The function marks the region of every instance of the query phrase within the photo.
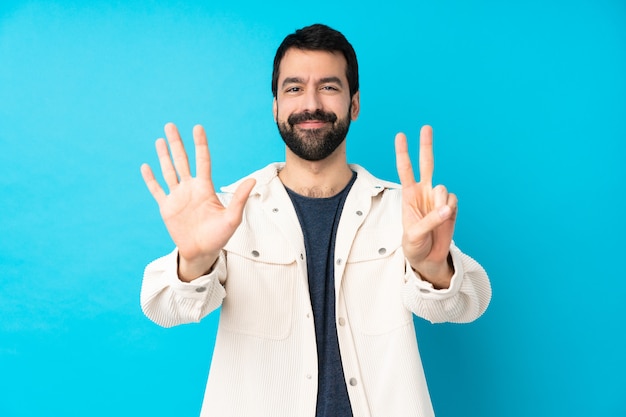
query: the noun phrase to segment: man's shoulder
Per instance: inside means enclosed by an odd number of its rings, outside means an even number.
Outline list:
[[[357,180],[373,190],[376,193],[384,191],[390,191],[401,190],[401,185],[397,183],[378,178],[372,174],[367,170],[361,166],[356,164],[350,164],[350,168],[357,173]]]
[[[256,180],[256,184],[253,189],[252,193],[254,193],[255,189],[261,186],[264,186],[271,182],[275,178],[276,178],[280,169],[284,166],[284,162],[273,162],[260,169],[257,170],[231,184],[220,188],[220,191],[223,193],[232,194],[243,181],[249,178],[253,178]]]

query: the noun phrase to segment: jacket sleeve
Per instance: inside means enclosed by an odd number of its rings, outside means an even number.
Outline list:
[[[488,276],[480,264],[470,257],[461,252],[453,243],[450,249],[455,271],[449,288],[441,290],[434,289],[431,283],[421,279],[406,262],[405,282],[402,292],[403,301],[406,307],[415,314],[433,323],[451,322],[458,323],[466,323],[475,320],[483,314],[491,300],[491,288]]]
[[[141,306],[145,315],[154,322],[164,327],[171,327],[176,325],[197,322],[220,306],[226,294],[223,284],[226,276],[226,263],[223,251],[211,272],[188,283],[179,280],[177,272],[178,252],[176,248],[172,253],[153,261],[145,268],[140,297]]]

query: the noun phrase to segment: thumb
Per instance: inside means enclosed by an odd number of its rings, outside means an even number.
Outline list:
[[[444,205],[431,211],[424,217],[420,220],[412,225],[409,226],[405,232],[409,242],[415,242],[421,239],[426,235],[432,232],[436,228],[442,224],[451,217],[452,213],[451,207],[447,205]]]
[[[227,208],[227,209],[234,218],[238,225],[241,221],[242,215],[244,207],[251,192],[253,188],[256,183],[256,180],[252,178],[248,178],[241,183],[236,190],[230,203]]]

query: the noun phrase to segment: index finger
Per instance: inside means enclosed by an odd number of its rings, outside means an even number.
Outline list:
[[[406,135],[403,133],[398,133],[395,138],[396,164],[398,175],[400,182],[404,187],[415,183],[415,179],[411,161],[409,156]]]
[[[419,160],[420,182],[432,185],[432,180],[434,168],[433,141],[433,131],[431,126],[425,124],[420,131],[420,143]]]

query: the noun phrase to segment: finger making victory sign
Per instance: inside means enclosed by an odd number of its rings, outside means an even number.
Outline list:
[[[402,187],[403,250],[411,266],[419,272],[437,288],[448,288],[452,272],[448,259],[450,246],[454,230],[457,210],[457,198],[441,184],[433,188],[432,181],[434,167],[433,144],[433,132],[431,126],[422,126],[420,133],[419,162],[420,181],[416,182],[408,150],[407,139],[403,133],[397,134],[395,143],[397,171]]]

